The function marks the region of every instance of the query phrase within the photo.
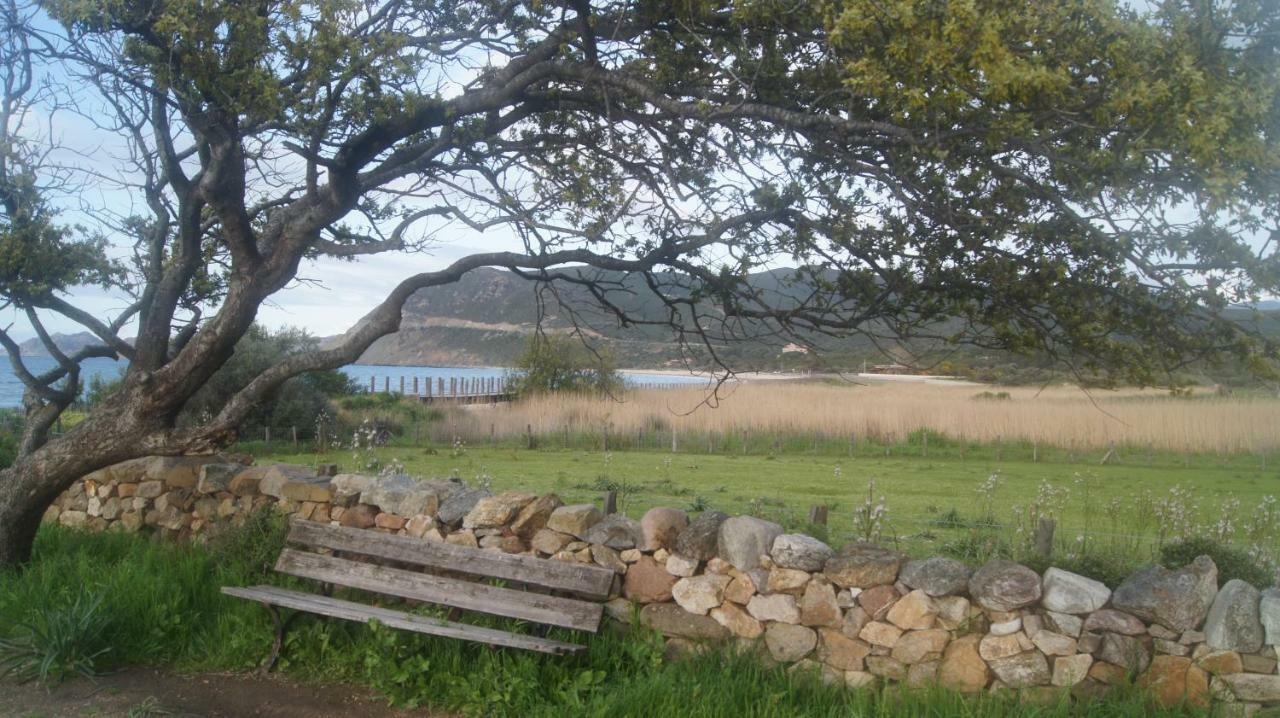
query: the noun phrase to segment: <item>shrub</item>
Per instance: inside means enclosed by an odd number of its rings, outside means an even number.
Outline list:
[[[109,626],[109,618],[101,611],[101,598],[92,598],[80,593],[70,604],[40,604],[33,606],[27,618],[12,629],[10,637],[0,638],[0,678],[9,677],[20,683],[38,681],[46,685],[58,683],[74,674],[89,677],[97,673],[103,658],[110,650],[104,636]]]
[[[1072,556],[1059,556],[1047,559],[1035,556],[1027,558],[1024,563],[1041,574],[1050,567],[1054,567],[1096,580],[1114,588],[1141,566],[1142,562],[1137,558],[1119,553],[1091,553]]]
[[[1169,568],[1178,568],[1186,565],[1201,555],[1208,555],[1217,565],[1220,583],[1235,579],[1241,579],[1256,587],[1267,587],[1275,582],[1275,576],[1264,566],[1259,563],[1242,550],[1207,538],[1194,537],[1166,544],[1160,548],[1160,557],[1162,565]]]
[[[604,394],[616,393],[622,389],[623,383],[610,352],[593,350],[576,337],[560,334],[543,335],[535,334],[516,363],[516,373],[509,378],[508,384],[516,394],[524,395],[557,392]]]

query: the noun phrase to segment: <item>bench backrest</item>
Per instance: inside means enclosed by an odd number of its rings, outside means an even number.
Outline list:
[[[342,586],[535,622],[590,631],[597,630],[603,611],[599,601],[608,598],[615,575],[613,571],[594,565],[556,561],[346,527],[335,527],[315,522],[294,521],[287,540],[295,545],[341,552],[341,558],[285,548],[277,561],[276,571]],[[547,595],[353,560],[352,554],[486,579],[497,579],[571,594],[588,600]]]

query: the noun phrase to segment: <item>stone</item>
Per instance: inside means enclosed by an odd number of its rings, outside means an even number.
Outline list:
[[[868,671],[854,670],[844,672],[844,676],[845,684],[849,687],[855,689],[871,688],[876,682],[876,676]]]
[[[290,464],[282,464],[278,463],[263,467],[256,472],[259,477],[258,492],[264,495],[279,499],[284,498],[284,487],[293,482],[303,482],[316,478],[314,472],[306,467]]]
[[[757,594],[750,599],[746,607],[751,616],[762,621],[773,621],[794,624],[799,623],[800,613],[795,597],[785,594],[773,594],[767,595]]]
[[[992,635],[999,636],[1010,635],[1019,632],[1023,627],[1023,619],[1020,617],[1016,617],[1009,620],[993,623],[989,627],[988,632]]]
[[[1177,641],[1180,636],[1179,632],[1173,630],[1158,624],[1150,624],[1147,628],[1147,632],[1155,638],[1171,641]]]
[[[1018,638],[1017,634],[1002,636],[987,635],[980,639],[978,649],[981,656],[984,660],[990,661],[1015,655],[1025,650]]]
[[[628,549],[618,553],[624,563],[631,564],[636,562],[643,556],[642,552],[637,549]]]
[[[335,497],[357,497],[372,486],[377,481],[377,477],[363,474],[339,473],[330,478],[330,487]]]
[[[345,510],[339,523],[341,526],[362,529],[367,529],[372,528],[375,524],[376,518],[379,513],[378,508],[367,504],[358,504]]]
[[[714,557],[706,561],[706,572],[711,573],[722,574],[734,576],[740,573],[726,561],[718,557]]]
[[[556,553],[564,549],[569,543],[573,541],[573,537],[553,530],[544,528],[536,532],[531,540],[531,547],[538,552],[549,555]]]
[[[593,563],[612,570],[618,574],[625,574],[627,570],[627,564],[621,560],[618,552],[606,546],[600,545],[593,545],[589,549]],[[519,538],[515,536],[508,536],[504,539],[514,539],[519,543]]]
[[[701,615],[705,615],[713,608],[720,606],[723,602],[723,593],[731,579],[722,575],[709,574],[698,576],[682,578],[674,584],[671,590],[672,596],[676,603],[689,612]]]
[[[886,614],[886,620],[904,630],[920,630],[929,629],[934,626],[937,609],[929,595],[922,588],[912,591],[895,602]]]
[[[163,481],[170,489],[193,489],[197,486],[199,479],[199,469],[204,459],[197,457],[185,457],[156,456],[143,459],[145,463],[145,475],[148,480],[156,480]]]
[[[868,672],[872,674],[889,680],[902,681],[906,679],[907,669],[905,665],[889,656],[869,655],[865,660]]]
[[[1050,684],[1051,676],[1049,667],[1045,656],[1037,651],[1026,651],[1015,655],[987,661],[989,666],[998,679],[1006,685],[1013,688],[1023,688]]]
[[[910,665],[928,661],[940,659],[950,639],[950,635],[947,631],[938,629],[913,630],[903,633],[893,648],[891,656],[902,663]]]
[[[58,518],[59,524],[70,528],[83,528],[89,519],[87,511],[73,510],[63,510]]]
[[[235,475],[229,485],[228,490],[238,497],[255,496],[259,495],[260,484],[266,469],[262,467],[248,467]]]
[[[897,590],[891,585],[886,584],[863,590],[858,597],[858,605],[872,618],[878,620],[885,618],[892,605],[900,598]]]
[[[671,554],[664,563],[666,570],[674,576],[681,577],[686,577],[693,576],[699,568],[700,562],[683,557],[677,554]]]
[[[872,619],[859,607],[855,606],[845,611],[841,624],[841,630],[844,635],[853,638],[857,637],[863,628]]]
[[[948,630],[957,630],[969,623],[971,604],[968,599],[962,596],[945,596],[934,598],[934,604],[937,610],[937,620],[940,626]]]
[[[527,540],[545,527],[552,513],[564,503],[556,494],[547,494],[537,498],[522,508],[510,524],[511,531],[520,537]]]
[[[382,529],[386,529],[392,531],[396,531],[404,527],[407,521],[404,517],[393,514],[382,512],[375,517],[375,527]]]
[[[428,531],[434,527],[434,519],[430,517],[421,515],[410,518],[405,527],[407,535],[416,538],[422,538]]]
[[[775,567],[769,571],[769,576],[766,585],[766,593],[788,593],[799,596],[810,579],[810,573],[800,570]]]
[[[902,630],[892,624],[878,621],[871,621],[866,624],[858,634],[859,638],[875,646],[881,646],[892,649],[897,643],[903,634]]]
[[[1155,656],[1147,670],[1138,678],[1137,685],[1147,690],[1157,703],[1165,707],[1176,707],[1186,703],[1203,706],[1208,704],[1209,676],[1186,657],[1166,656]]]
[[[586,530],[580,537],[584,541],[595,544],[602,544],[618,550],[634,548],[639,545],[641,538],[640,526],[637,521],[621,514],[612,514],[606,516]]]
[[[561,505],[552,511],[547,520],[545,528],[573,536],[580,539],[584,539],[586,532],[604,518],[603,513],[593,504]]]
[[[817,653],[818,660],[825,664],[841,670],[862,670],[864,666],[864,659],[869,655],[871,648],[868,644],[860,640],[848,637],[839,630],[825,627],[817,629],[819,639]]]
[[[990,672],[986,663],[978,653],[979,635],[968,635],[957,638],[946,647],[938,668],[937,680],[943,686],[952,690],[967,693],[975,693],[984,689],[990,681]]]
[[[1280,587],[1273,587],[1262,591],[1259,605],[1260,621],[1263,625],[1265,634],[1264,639],[1266,645],[1275,646],[1280,646]]]
[[[660,603],[672,600],[672,589],[677,579],[669,573],[651,557],[644,556],[628,568],[623,585],[623,594],[627,599],[640,604]]]
[[[607,601],[603,604],[605,613],[609,618],[621,623],[629,624],[636,615],[636,605],[622,597],[618,597]]]
[[[1039,651],[1048,656],[1066,656],[1075,654],[1077,650],[1077,639],[1046,630],[1041,630],[1031,637],[1031,641]]]
[[[803,658],[813,651],[817,642],[817,633],[812,629],[807,627],[785,623],[771,623],[766,626],[764,636],[766,645],[772,657],[777,661],[787,663],[797,661]]]
[[[1154,566],[1138,571],[1127,578],[1112,592],[1112,607],[1131,614],[1149,623],[1158,623],[1174,630],[1183,631],[1196,629],[1204,621],[1217,594],[1217,567],[1209,556],[1200,556],[1187,566],[1175,570]]]
[[[687,528],[689,522],[686,512],[674,508],[656,507],[647,511],[640,520],[641,538],[639,548],[643,551],[655,551],[663,548],[674,551],[677,537]]]
[[[506,491],[498,494],[479,498],[468,513],[464,517],[462,523],[463,528],[471,529],[505,527],[518,515],[521,510],[530,504],[537,498],[534,494],[517,491]]]
[[[1190,647],[1181,644],[1174,641],[1170,641],[1166,639],[1154,638],[1153,641],[1155,652],[1159,654],[1178,656],[1187,656],[1191,651]]]
[[[827,560],[823,572],[833,583],[842,588],[858,588],[867,589],[875,586],[890,585],[896,581],[900,567],[907,559],[905,554],[865,542],[855,542],[844,547],[837,553]]]
[[[137,511],[126,511],[119,516],[118,524],[126,531],[131,532],[140,531],[143,525],[143,514]]]
[[[103,501],[101,508],[101,517],[109,521],[116,520],[120,514],[122,509],[120,498],[112,496]]]
[[[1101,582],[1051,566],[1043,575],[1041,605],[1051,611],[1070,614],[1088,614],[1105,606],[1111,595],[1111,591]]]
[[[164,483],[160,481],[144,481],[137,484],[137,488],[135,494],[137,498],[152,499],[158,498],[165,491]]]
[[[799,602],[800,616],[801,625],[815,627],[819,626],[834,627],[841,625],[842,618],[840,609],[837,603],[834,587],[827,583],[820,581],[810,581],[805,586],[804,593]]]
[[[1067,656],[1060,656],[1054,659],[1051,684],[1060,687],[1071,687],[1076,685],[1087,678],[1094,659],[1090,654],[1075,654]]]
[[[717,641],[726,639],[731,635],[727,629],[710,617],[689,613],[674,603],[649,603],[640,610],[640,620],[642,624],[670,637],[682,638],[694,640]]]
[[[1259,610],[1261,595],[1257,588],[1239,579],[1231,579],[1220,589],[1209,611],[1204,624],[1205,642],[1209,648],[1219,650],[1232,650],[1244,653],[1252,653],[1261,649],[1264,641],[1264,629],[1261,622]]]
[[[760,566],[760,557],[769,552],[775,539],[784,531],[778,524],[751,516],[737,516],[725,520],[719,526],[717,542],[717,554],[739,570],[746,571]]]
[[[1127,683],[1129,679],[1129,671],[1123,666],[1095,660],[1094,664],[1090,667],[1088,677],[1104,684],[1113,686]]]
[[[751,598],[756,592],[756,587],[749,574],[739,574],[733,578],[725,592],[725,599],[743,605],[749,602]]]
[[[1087,632],[1112,632],[1127,635],[1143,635],[1146,631],[1146,627],[1138,618],[1125,612],[1112,609],[1101,609],[1087,616],[1082,629]]]
[[[1252,702],[1267,703],[1280,702],[1280,675],[1265,675],[1245,673],[1237,673],[1218,676],[1227,686],[1238,700]]]
[[[438,521],[444,526],[457,527],[481,499],[488,497],[491,493],[485,488],[461,488],[439,504],[435,513]],[[434,496],[438,498],[438,494],[428,489],[424,489],[419,492],[405,491],[398,500],[398,505],[407,508],[416,508],[421,502],[424,506],[413,513],[429,513],[430,497]],[[368,491],[362,495],[362,501],[368,501]]]
[[[1078,652],[1094,654],[1101,647],[1102,633],[1090,632],[1083,632],[1078,638]]]
[[[1254,673],[1271,674],[1276,672],[1277,663],[1277,659],[1271,656],[1255,654],[1243,654],[1241,657],[1244,672]]]
[[[710,617],[715,620],[727,629],[734,635],[742,638],[753,639],[763,634],[764,624],[747,613],[743,608],[732,602],[726,602],[719,607],[711,609],[709,613]]]
[[[474,548],[478,548],[478,540],[475,534],[469,530],[460,530],[449,533],[445,538],[445,542],[450,544]]]
[[[821,571],[834,552],[832,548],[818,539],[802,534],[781,534],[775,539],[769,552],[776,566],[810,572]]]
[[[726,514],[716,511],[704,511],[696,518],[691,521],[685,529],[680,532],[676,539],[675,546],[675,552],[692,559],[707,561],[716,557],[720,525],[729,518]]]
[[[972,572],[965,564],[955,559],[944,557],[933,557],[928,559],[907,561],[901,568],[899,578],[908,588],[921,590],[931,597],[940,597],[958,594],[966,591]]]
[[[1151,660],[1151,655],[1145,644],[1137,638],[1116,633],[1104,633],[1100,644],[1094,654],[1097,659],[1123,667],[1132,674],[1140,673],[1148,668]]]
[[[969,582],[969,592],[972,599],[983,608],[999,611],[1011,611],[1034,604],[1041,599],[1041,580],[1039,575],[1029,568],[1003,559],[994,559],[989,561],[972,575]]]
[[[239,464],[221,463],[202,464],[199,469],[196,489],[198,493],[209,494],[229,490],[232,480],[245,468]]]
[[[1049,628],[1065,635],[1075,637],[1079,637],[1083,629],[1084,620],[1074,615],[1055,612],[1046,612],[1043,616]]]

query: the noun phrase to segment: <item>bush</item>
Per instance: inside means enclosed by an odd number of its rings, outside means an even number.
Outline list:
[[[1262,588],[1275,584],[1276,577],[1268,568],[1262,565],[1242,550],[1207,538],[1191,538],[1163,545],[1160,550],[1161,564],[1168,568],[1179,568],[1192,562],[1197,556],[1208,555],[1217,565],[1220,583],[1235,579],[1240,579],[1256,587]]]
[[[11,678],[20,683],[38,681],[46,685],[59,683],[72,675],[93,676],[98,672],[102,659],[111,650],[105,639],[110,620],[101,610],[102,599],[79,594],[70,604],[39,604],[31,607],[28,618],[11,629],[11,636],[0,639],[0,678]]]
[[[1042,574],[1051,566],[1099,581],[1112,588],[1117,586],[1143,564],[1139,559],[1120,553],[1087,553],[1079,556],[1058,556],[1048,559],[1037,557],[1030,557],[1025,561],[1026,565]]]
[[[568,392],[606,394],[619,392],[623,387],[623,380],[617,372],[613,357],[607,350],[594,351],[576,337],[560,334],[545,335],[535,334],[516,363],[517,372],[508,379],[508,384],[516,394],[522,395],[555,392]]]

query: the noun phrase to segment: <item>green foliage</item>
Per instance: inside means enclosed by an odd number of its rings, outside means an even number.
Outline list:
[[[107,638],[110,617],[102,610],[102,600],[79,592],[71,602],[45,603],[30,606],[27,617],[8,628],[0,636],[0,678],[10,677],[21,683],[36,681],[46,684],[55,684],[74,675],[89,677],[97,673],[110,650]]]
[[[1191,538],[1166,544],[1160,548],[1160,563],[1169,568],[1179,568],[1192,562],[1197,556],[1208,555],[1217,566],[1220,584],[1236,578],[1260,588],[1272,585],[1277,581],[1276,575],[1238,548],[1225,545],[1208,538]]]
[[[622,390],[623,382],[610,352],[593,350],[577,337],[563,334],[535,334],[530,339],[526,349],[516,362],[516,370],[508,381],[513,391],[522,395],[561,392],[613,394]]]
[[[17,410],[0,410],[0,469],[8,467],[17,457],[17,452],[23,418]]]
[[[271,331],[255,325],[237,343],[235,353],[205,384],[186,405],[178,422],[184,424],[195,424],[217,413],[232,395],[266,369],[290,355],[315,349],[319,341],[299,329],[286,328]],[[316,418],[323,412],[331,416],[335,413],[330,399],[358,391],[353,381],[339,370],[305,373],[286,382],[261,402],[247,418],[243,425],[246,429],[256,427],[297,427],[300,436],[310,437],[315,430]]]

